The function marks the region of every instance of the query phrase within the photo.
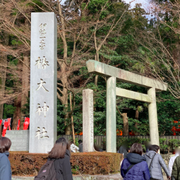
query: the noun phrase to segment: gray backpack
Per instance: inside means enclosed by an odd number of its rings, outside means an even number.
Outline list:
[[[57,180],[56,177],[56,170],[55,172],[54,161],[56,160],[48,160],[41,168],[38,174],[34,179],[35,180]]]

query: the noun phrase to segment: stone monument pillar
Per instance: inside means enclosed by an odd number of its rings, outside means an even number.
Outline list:
[[[89,89],[85,89],[84,91],[83,89],[83,152],[93,152],[94,150],[94,126],[93,103],[93,90]]]
[[[148,90],[148,94],[151,99],[151,102],[148,107],[149,117],[150,136],[151,144],[159,145],[159,138],[158,123],[157,113],[156,98],[156,89],[152,87]]]
[[[48,153],[52,148],[57,137],[57,21],[54,13],[50,12],[46,12],[44,13],[32,13],[31,16],[31,65],[30,88],[30,124],[29,147],[29,153]]]
[[[106,96],[106,130],[106,151],[108,152],[112,152],[116,153],[116,77],[109,77],[107,80],[106,91],[107,95]]]

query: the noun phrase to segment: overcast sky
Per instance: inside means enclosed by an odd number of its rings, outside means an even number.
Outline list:
[[[129,3],[131,2],[131,8],[132,8],[136,5],[134,4],[141,3],[142,5],[142,7],[147,11],[145,12],[149,12],[151,4],[150,6],[150,1],[152,0],[123,0],[124,2]],[[62,0],[62,4],[64,1],[66,0]]]
[[[122,0],[127,3],[128,3],[132,1],[134,1],[130,4],[133,6],[137,3],[141,3],[143,7],[147,7],[149,5],[149,1],[151,0],[133,0],[135,1],[131,0]]]
[[[151,4],[150,4],[150,0],[134,0],[134,1],[133,0],[123,0],[124,2],[129,3],[132,2],[131,4],[131,8],[133,8],[135,6],[135,4],[140,3],[142,4],[142,6],[147,12],[149,12]],[[133,2],[132,1],[133,1]]]
[[[132,1],[133,1],[131,4],[133,8],[136,3],[141,3],[144,8],[148,7],[149,5],[149,1],[151,0],[122,0],[127,3],[128,3]],[[62,0],[62,4],[64,1],[66,0]]]

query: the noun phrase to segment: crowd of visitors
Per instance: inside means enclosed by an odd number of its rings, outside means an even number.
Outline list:
[[[124,158],[121,164],[120,172],[124,180],[163,180],[162,168],[166,174],[168,180],[180,180],[180,148],[177,148],[174,156],[170,158],[169,165],[169,169],[166,165],[161,155],[158,153],[160,149],[158,145],[148,145],[147,151],[143,155],[143,150],[142,145],[138,143],[134,143],[129,150],[126,143],[123,143],[118,152],[119,153],[123,154]],[[47,162],[43,165],[38,174],[35,178],[35,180],[39,180],[43,177],[47,177],[45,178],[51,180],[57,179],[55,180],[73,180],[71,169],[70,158],[70,153],[74,152],[75,146],[72,142],[70,143],[63,137],[57,140],[49,154]],[[1,137],[0,140],[0,180],[11,180],[11,168],[10,163],[8,158],[11,145],[11,140],[5,137]],[[83,151],[83,144],[82,140],[79,140],[79,147],[76,148],[81,152]]]
[[[121,163],[121,174],[124,179],[125,180],[164,180],[162,170],[163,169],[166,175],[168,180],[180,180],[180,150],[178,147],[174,156],[170,158],[169,165],[169,169],[166,165],[161,155],[158,153],[160,149],[159,146],[155,145],[149,145],[147,150],[145,154],[143,154],[143,149],[141,144],[136,143],[131,146],[129,154],[128,151],[128,147],[123,144],[120,148],[118,152],[123,154],[124,155],[124,159]]]

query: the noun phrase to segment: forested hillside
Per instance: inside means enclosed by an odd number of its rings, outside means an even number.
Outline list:
[[[154,1],[152,6],[153,16],[151,16],[138,4],[132,8],[124,2],[112,0],[66,0],[64,4],[59,0],[1,0],[0,3],[0,107],[0,119],[12,118],[12,129],[16,129],[18,119],[21,119],[21,128],[25,117],[29,117],[30,75],[30,50],[31,18],[31,12],[55,12],[58,22],[57,33],[58,31],[58,65],[57,74],[58,80],[57,84],[58,108],[58,134],[71,134],[71,121],[73,117],[75,128],[75,133],[82,133],[82,90],[87,88],[94,89],[94,111],[95,135],[104,135],[106,126],[106,78],[96,75],[88,74],[86,66],[86,61],[91,59],[133,72],[168,83],[169,87],[167,92],[157,92],[157,97],[158,115],[160,135],[172,135],[173,120],[180,120],[180,21],[179,17],[180,3],[173,1]],[[147,108],[148,104],[128,99],[117,97],[117,129],[123,131],[123,118],[128,118],[129,126],[129,131],[136,135],[149,135],[148,109]],[[147,89],[134,85],[121,82],[117,82],[117,86],[135,91],[147,93]]]

